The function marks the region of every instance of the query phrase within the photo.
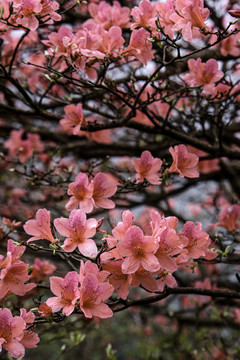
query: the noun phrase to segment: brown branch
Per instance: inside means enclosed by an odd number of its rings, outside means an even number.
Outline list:
[[[176,294],[178,295],[189,294],[193,294],[205,296],[209,296],[213,298],[221,298],[240,299],[240,292],[235,291],[223,290],[202,289],[198,288],[186,287],[179,287],[175,288],[168,288],[160,294],[152,296],[137,300],[131,300],[121,301],[123,305],[119,308],[113,309],[114,312],[118,312],[133,306],[147,305],[161,300],[168,297],[170,295]]]

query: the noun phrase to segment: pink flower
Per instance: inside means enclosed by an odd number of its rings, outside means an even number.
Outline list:
[[[13,293],[20,296],[24,296],[29,291],[36,287],[36,284],[31,283],[26,285],[25,282],[29,280],[30,277],[28,273],[28,269],[29,265],[20,260],[21,257],[25,250],[25,246],[17,246],[13,244],[13,240],[8,240],[8,250],[6,258],[3,261],[3,256],[0,256],[0,270],[1,268],[0,277],[0,299],[5,297]]]
[[[89,183],[87,175],[82,173],[78,174],[74,182],[69,185],[68,195],[73,195],[67,204],[66,207],[67,210],[72,210],[77,208],[78,206],[87,213],[91,212],[94,206],[99,207],[106,209],[111,209],[115,207],[115,203],[111,200],[107,198],[114,195],[117,189],[116,185],[109,181],[107,175],[100,172],[92,179],[90,185]]]
[[[116,26],[112,26],[108,31],[104,30],[100,27],[99,27],[98,31],[100,34],[102,38],[102,42],[98,49],[102,52],[108,54],[108,55],[117,56],[119,55],[119,51],[122,49],[122,45],[123,45],[125,41],[123,37],[122,36],[122,31],[120,27]]]
[[[150,223],[152,231],[152,236],[158,239],[159,241],[159,238],[162,233],[166,228],[175,229],[176,229],[178,224],[178,220],[175,216],[171,216],[166,218],[165,217],[160,215],[158,211],[152,210],[150,213],[151,222]]]
[[[154,3],[155,9],[158,16],[159,21],[162,28],[163,26],[164,30],[164,33],[168,35],[171,38],[173,38],[174,34],[174,29],[173,27],[174,23],[171,19],[171,15],[175,13],[174,9],[173,2],[172,0],[167,0],[166,2],[162,2],[158,1],[159,2]]]
[[[24,283],[29,280],[30,276],[28,274],[28,265],[21,261],[17,262],[12,264],[10,264],[1,270],[0,277],[0,298],[4,298],[12,293],[20,296],[24,296],[25,294],[31,290],[36,287],[36,284],[31,283],[27,284]]]
[[[78,247],[81,254],[88,257],[96,257],[98,251],[95,241],[89,238],[95,235],[98,223],[96,219],[92,218],[87,220],[86,215],[82,210],[73,210],[70,214],[69,219],[65,218],[58,218],[54,220],[54,225],[60,234],[67,237],[64,242],[63,249],[67,252],[72,252]]]
[[[93,188],[93,192],[92,196],[94,203],[95,207],[100,207],[106,209],[111,209],[115,207],[115,203],[107,197],[113,196],[117,192],[117,187],[112,181],[108,180],[108,176],[101,172],[97,174],[92,182]]]
[[[47,317],[51,316],[53,312],[52,313],[52,308],[45,303],[47,302],[45,302],[39,306],[37,312],[42,315],[42,316]]]
[[[108,261],[104,262],[102,265],[103,269],[109,271],[110,274],[108,280],[109,278],[109,283],[114,286],[114,291],[118,290],[118,294],[120,298],[125,300],[127,297],[129,293],[129,285],[131,284],[132,276],[128,274],[124,274],[122,271],[122,265],[123,259],[118,259],[120,260]]]
[[[143,288],[153,292],[157,290],[157,281],[155,277],[153,272],[150,272],[146,270],[141,266],[140,267],[133,275],[132,273],[132,278],[131,287],[138,287],[141,285]]]
[[[236,230],[236,229],[240,228],[240,205],[235,204],[230,207],[228,206],[223,209],[220,213],[219,216],[219,220],[217,224],[215,226],[223,227],[230,231]]]
[[[26,348],[35,348],[38,346],[36,345],[40,340],[36,332],[28,329],[26,329],[25,331],[24,329],[22,340],[21,338],[20,343]],[[27,312],[25,308],[21,308],[23,309],[20,309],[20,318],[21,316],[24,320],[28,328],[35,320],[35,315],[30,311]]]
[[[150,41],[148,40],[149,34],[147,31],[142,28],[141,28],[137,30],[133,30],[131,34],[130,42],[126,49],[121,52],[125,56],[133,56],[135,57],[145,65],[146,65],[148,61],[152,60],[154,57],[152,51],[152,45]]]
[[[183,177],[187,177],[192,178],[199,177],[199,174],[197,168],[198,160],[199,160],[198,156],[189,152],[188,151],[185,145],[181,144],[182,145],[178,145],[174,146],[174,150],[171,146],[169,149],[169,153],[170,152],[173,158],[173,162],[169,170],[170,173],[179,173],[179,176],[183,178]]]
[[[93,19],[87,21],[85,24],[86,25],[89,23],[97,24],[101,24],[105,30],[109,29],[113,26],[118,26],[122,28],[128,28],[130,24],[129,25],[129,21],[130,9],[127,7],[121,7],[120,3],[118,1],[114,1],[112,6],[106,3],[106,1],[101,1],[99,4],[91,3],[88,8],[91,16]]]
[[[38,346],[36,345],[40,340],[36,332],[31,330],[25,330],[23,334],[23,336],[20,342],[25,348],[35,348]]]
[[[90,273],[95,275],[97,278],[99,283],[103,283],[106,279],[110,273],[108,271],[104,270],[100,271],[98,265],[88,260],[84,263],[81,259],[80,269],[80,273],[79,280],[82,285],[83,278]]]
[[[22,0],[22,4],[21,5],[18,9],[17,17],[16,18],[16,22],[21,25],[28,28],[32,31],[36,30],[37,29],[39,25],[39,21],[37,20],[36,16],[42,9],[42,7],[41,0]]]
[[[175,230],[168,228],[166,228],[161,234],[159,240],[159,247],[155,255],[157,257],[161,267],[164,270],[166,270],[172,273],[172,272],[176,271],[178,267],[176,263],[175,258],[171,257],[180,253],[183,247],[183,245],[175,231]]]
[[[11,256],[11,263],[14,263],[21,259],[21,255],[22,256],[26,249],[26,247],[24,246],[19,246],[14,244],[14,241],[10,239],[9,241],[8,239],[7,256]]]
[[[191,41],[193,36],[193,31],[197,29],[204,29],[205,25],[204,21],[210,16],[210,12],[207,8],[203,8],[203,0],[175,0],[175,12],[170,15],[170,19],[175,23],[173,27],[174,31],[181,31],[185,41]]]
[[[76,178],[74,182],[69,184],[68,193],[68,195],[72,196],[68,202],[65,207],[68,211],[70,211],[79,207],[84,211],[87,213],[91,212],[93,208],[93,203],[92,199],[93,191],[93,186],[89,184],[89,181],[87,175],[83,173],[79,173]]]
[[[134,159],[134,165],[137,172],[136,177],[137,180],[138,178],[141,182],[145,179],[147,179],[150,183],[151,184],[155,185],[159,185],[160,181],[159,180],[160,175],[158,172],[160,171],[162,164],[162,160],[158,158],[153,158],[153,157],[149,151],[144,151],[139,159]]]
[[[221,79],[224,75],[222,71],[218,70],[218,62],[214,59],[209,59],[206,63],[202,63],[202,61],[199,57],[197,60],[192,59],[188,60],[188,65],[190,73],[184,76],[183,78],[189,85],[194,86],[202,85],[204,90],[206,94],[210,94],[214,91],[215,83]]]
[[[52,292],[57,297],[52,297],[47,300],[46,304],[51,307],[53,312],[56,312],[62,309],[62,313],[67,316],[68,316],[74,311],[75,305],[79,298],[79,287],[78,289],[79,281],[79,274],[76,271],[68,272],[64,279],[59,277],[50,277],[50,288]]]
[[[98,280],[97,276],[92,273],[89,273],[85,276],[84,276],[81,282],[80,295],[80,307],[84,314],[87,318],[91,318],[94,316],[101,318],[107,318],[112,317],[113,313],[107,304],[104,303],[112,294],[114,290],[113,286],[108,283],[103,283]]]
[[[144,0],[140,2],[139,6],[135,6],[132,10],[131,13],[132,18],[133,16],[133,25],[131,26],[131,30],[132,29],[140,27],[148,27],[150,19],[154,18],[156,15],[156,13],[154,7],[149,0]]]
[[[54,20],[55,21],[60,21],[61,19],[61,15],[60,15],[55,11],[59,9],[59,4],[57,1],[47,0],[41,0],[42,5],[42,9],[40,13],[41,20],[44,21],[45,24],[52,24]],[[47,17],[48,21],[46,23],[46,19]],[[50,20],[49,18],[50,16]]]
[[[38,152],[42,152],[44,149],[43,145],[38,134],[34,134],[28,133],[27,135],[27,139],[22,141],[22,137],[24,132],[23,128],[19,130],[12,130],[10,134],[10,139],[6,141],[5,140],[4,146],[9,149],[9,152],[10,156],[18,156],[20,162],[23,163],[32,157],[34,149]]]
[[[72,30],[69,28],[65,26],[61,26],[58,31],[59,32],[52,32],[50,33],[48,39],[50,40],[43,40],[42,43],[50,48],[47,51],[49,55],[53,55],[53,54],[58,58],[64,55],[66,55],[67,51],[65,44],[64,46],[64,41],[65,37],[71,38],[72,34]]]
[[[23,337],[23,333],[26,327],[26,324],[23,318],[18,316],[13,317],[11,311],[5,307],[4,309],[0,309],[0,351],[2,350],[2,346],[6,350],[7,350],[9,355],[15,358],[22,358],[25,354],[25,350],[24,345],[20,342]]]
[[[129,210],[127,210],[122,213],[122,222],[118,222],[117,224],[112,231],[112,233],[115,239],[120,241],[124,239],[125,237],[126,232],[133,224],[133,213]]]
[[[153,272],[158,270],[161,267],[154,253],[158,250],[158,245],[157,240],[150,236],[144,236],[143,231],[137,226],[133,225],[126,231],[125,238],[121,242],[117,244],[117,248],[120,254],[124,259],[122,266],[123,273],[127,274],[131,274],[137,271],[141,265],[145,270]]]
[[[193,222],[189,221],[188,221],[184,224],[183,229],[183,231],[179,233],[180,237],[180,240],[182,235],[187,238],[188,242],[188,244],[183,248],[187,250],[188,250],[188,256],[194,259],[197,259],[202,256],[207,260],[211,260],[217,257],[217,253],[212,250],[209,249],[209,246],[211,246],[211,240],[209,236],[202,228],[202,225],[199,221],[196,226]],[[183,241],[185,241],[184,238]]]
[[[227,56],[230,55],[235,56],[239,56],[240,54],[239,44],[240,38],[240,34],[238,33],[233,36],[230,36],[222,40],[220,44],[220,51],[223,56]],[[239,11],[239,18],[240,16],[240,9]]]
[[[64,119],[60,120],[60,124],[62,125],[65,130],[70,130],[73,135],[78,135],[82,125],[86,128],[86,122],[83,113],[82,108],[82,104],[78,104],[77,106],[73,105],[68,105],[64,107],[65,115]]]
[[[160,279],[157,280],[157,290],[161,292],[164,291],[165,285],[166,285],[171,288],[176,287],[177,287],[177,283],[175,278],[171,274],[165,273],[161,273],[160,275],[159,273]]]
[[[23,227],[26,233],[30,235],[34,235],[26,242],[28,243],[37,240],[44,239],[50,241],[51,243],[55,243],[56,241],[53,236],[51,232],[50,221],[50,211],[48,211],[44,208],[45,209],[39,209],[36,214],[36,220],[34,219],[28,220]]]
[[[51,275],[56,269],[56,266],[52,264],[45,260],[43,262],[40,258],[36,258],[34,259],[34,263],[32,266],[32,271],[30,275],[30,278],[34,278],[35,279],[39,282],[43,281],[47,275]]]

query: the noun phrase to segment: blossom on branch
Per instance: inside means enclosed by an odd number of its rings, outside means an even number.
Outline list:
[[[113,313],[109,306],[104,303],[112,294],[114,290],[113,286],[108,283],[99,282],[97,276],[92,273],[89,273],[85,276],[84,276],[81,282],[80,295],[80,307],[84,314],[87,318],[91,318],[94,316],[101,318],[107,318],[112,317]]]
[[[144,151],[141,155],[141,157],[132,161],[134,161],[134,165],[137,172],[136,177],[137,180],[144,181],[144,179],[148,180],[150,184],[157,185],[159,185],[160,181],[159,180],[160,175],[158,172],[160,171],[162,164],[162,160],[158,158],[153,158],[153,157],[149,151]]]
[[[4,298],[11,294],[15,294],[20,296],[24,296],[28,292],[35,288],[37,284],[31,283],[26,283],[30,278],[28,273],[28,269],[29,265],[20,260],[20,259],[26,248],[25,246],[20,246],[14,245],[13,240],[8,240],[8,250],[6,258],[0,255],[0,299]]]
[[[158,248],[158,244],[156,240],[151,236],[145,236],[142,230],[137,226],[133,225],[126,231],[125,238],[121,242],[116,245],[120,255],[124,257],[124,260],[122,264],[122,269],[123,273],[127,274],[131,274],[135,272],[139,269],[140,265],[146,270],[152,272],[157,271],[160,267],[158,260],[154,254],[155,254]]]
[[[230,207],[228,206],[223,209],[220,213],[219,216],[219,222],[214,225],[217,226],[225,228],[230,231],[232,231],[240,228],[240,205],[235,204]]]
[[[199,85],[203,86],[203,89],[205,93],[211,95],[212,92],[214,92],[215,84],[218,81],[224,76],[223,72],[220,70],[218,70],[218,62],[214,59],[209,59],[206,63],[202,63],[202,59],[198,58],[197,60],[192,59],[188,60],[188,66],[190,73],[185,75],[183,78],[186,82],[189,85],[194,86]]]
[[[209,9],[203,7],[203,0],[174,0],[174,13],[170,14],[170,18],[174,23],[173,30],[177,31],[181,31],[184,41],[191,41],[193,37],[199,36],[199,30],[204,30],[206,27],[205,22],[208,18],[210,14]]]
[[[68,193],[68,195],[72,196],[68,202],[65,207],[68,211],[70,211],[79,207],[84,211],[87,213],[91,212],[93,208],[92,196],[93,192],[93,186],[89,184],[88,176],[87,175],[83,173],[79,173],[76,177],[76,178],[74,182],[69,184]]]
[[[65,218],[58,218],[54,220],[54,225],[58,232],[62,235],[66,237],[63,248],[66,252],[70,252],[74,251],[77,247],[81,254],[88,257],[96,257],[97,253],[97,247],[95,241],[90,238],[95,235],[98,224],[97,220],[93,218],[87,220],[86,215],[83,211],[79,209],[80,210],[73,210],[70,214],[69,219]]]
[[[199,173],[197,169],[197,165],[199,160],[198,156],[192,153],[188,152],[188,151],[185,145],[181,144],[182,145],[177,145],[169,148],[169,152],[170,152],[173,158],[173,162],[169,170],[170,173],[179,173],[179,176],[183,178],[183,177],[187,177],[192,178],[199,177]]]
[[[79,298],[79,274],[75,271],[67,273],[64,279],[58,277],[54,277],[54,276],[50,278],[50,288],[52,292],[57,297],[52,297],[47,300],[46,304],[51,307],[53,312],[56,312],[62,309],[63,315],[69,316],[74,310],[76,303]]]
[[[26,233],[30,235],[34,235],[26,242],[28,243],[37,240],[44,239],[50,241],[51,243],[55,243],[56,241],[53,236],[51,232],[50,219],[50,212],[45,209],[39,209],[36,214],[36,219],[32,219],[27,221],[23,227]]]
[[[78,135],[82,125],[83,126],[86,127],[86,122],[83,113],[82,108],[82,104],[78,104],[77,106],[73,105],[68,105],[64,107],[65,117],[61,120],[60,121],[61,126],[67,131],[69,131],[74,135]]]
[[[23,338],[23,333],[26,328],[26,324],[23,318],[19,316],[13,317],[11,312],[8,308],[0,309],[0,351],[2,350],[2,346],[6,350],[7,350],[9,355],[15,358],[22,358],[25,354],[25,348],[21,342],[22,336]]]
[[[140,28],[140,29],[132,31],[129,46],[128,44],[127,48],[122,51],[122,54],[124,57],[133,56],[135,57],[145,65],[146,65],[148,60],[149,61],[154,58],[152,50],[152,45],[150,41],[148,40],[149,36],[148,32],[142,28]]]

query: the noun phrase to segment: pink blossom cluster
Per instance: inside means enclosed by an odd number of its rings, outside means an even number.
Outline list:
[[[97,220],[93,218],[87,219],[84,211],[80,209],[75,209],[70,214],[69,218],[56,218],[54,221],[54,225],[59,234],[65,237],[63,248],[65,252],[73,252],[77,247],[81,254],[87,257],[96,257],[98,250],[95,241],[91,239],[96,233],[101,224],[102,220],[97,221]],[[45,209],[39,209],[36,214],[36,219],[32,219],[27,221],[24,226],[25,232],[29,235],[34,235],[26,242],[28,243],[37,240],[45,239],[52,243],[59,242],[59,239],[53,237],[50,224],[50,212]],[[49,264],[43,263],[38,260],[33,266],[34,273],[36,278],[52,273],[51,266],[49,269]],[[38,274],[39,271],[42,274]]]
[[[168,170],[169,173],[178,173],[180,177],[188,177],[190,178],[199,177],[199,173],[197,169],[199,158],[197,155],[188,150],[186,146],[182,144],[169,148],[169,152],[171,153],[173,160],[172,164]],[[162,164],[162,160],[158,158],[154,158],[149,151],[144,151],[141,155],[141,157],[133,160],[136,173],[135,177],[137,181],[143,181],[145,178],[151,185],[156,185],[160,184],[160,180],[161,173],[158,172],[161,170]]]
[[[15,358],[23,358],[25,354],[25,348],[36,348],[37,344],[40,340],[38,336],[35,331],[27,329],[34,323],[35,315],[31,311],[27,312],[24,308],[20,309],[20,316],[13,316],[10,310],[6,308],[0,308],[0,353],[3,347],[7,351],[9,355]]]
[[[112,285],[105,281],[110,272],[106,271],[100,271],[97,265],[88,260],[85,264],[81,260],[80,273],[79,275],[76,271],[68,272],[64,279],[59,277],[50,277],[50,286],[52,293],[57,296],[48,299],[46,303],[51,308],[54,313],[61,310],[64,315],[68,316],[75,310],[81,309],[81,310],[87,318],[91,318],[94,316],[101,318],[107,318],[112,317],[113,313],[109,306],[105,302],[112,294],[114,290]]]
[[[99,4],[93,3],[89,3],[88,10],[92,18],[85,22],[85,26],[90,24],[94,26],[99,23],[105,30],[109,30],[112,26],[117,26],[121,28],[129,28],[130,26],[129,18],[130,14],[130,9],[127,7],[122,7],[118,1],[114,1],[112,6],[105,1],[101,1]]]
[[[201,36],[201,32],[203,33],[207,31],[207,28],[205,22],[208,18],[210,14],[209,10],[203,6],[203,0],[168,0],[164,2],[159,1],[152,4],[149,0],[143,0],[138,6],[134,7],[131,13],[133,20],[132,28],[142,27],[147,28],[156,33],[156,21],[158,21],[161,27],[167,35],[173,38],[175,31],[180,32],[185,41],[190,41],[194,38]]]
[[[122,213],[122,221],[117,224],[112,231],[112,235],[106,237],[108,251],[101,254],[101,264],[107,275],[103,278],[109,277],[109,281],[122,299],[126,299],[129,291],[129,285],[133,287],[142,286],[150,291],[163,291],[164,285],[176,286],[176,282],[172,274],[181,266],[187,265],[190,259],[196,259],[203,257],[208,260],[214,259],[218,254],[211,249],[211,241],[208,234],[202,228],[201,223],[194,224],[191,220],[185,223],[182,230],[177,230],[178,222],[176,217],[164,217],[154,210],[150,212],[150,232],[146,235],[140,227],[133,224],[133,213],[128,210]],[[102,222],[92,218],[87,220],[85,212],[80,209],[75,209],[70,214],[69,218],[58,218],[54,220],[55,227],[60,234],[65,237],[63,251],[72,252],[77,248],[83,256],[94,258],[98,253],[97,245],[92,238],[96,233]],[[88,261],[85,269],[82,262],[80,273],[80,278],[84,268],[86,277],[79,282],[84,285],[79,292],[78,275],[75,271],[67,274],[65,279],[57,280],[57,289],[52,284],[52,292],[62,299],[46,301],[47,305],[52,307],[53,311],[58,311],[64,307],[64,314],[69,315],[74,309],[80,297],[80,307],[84,313],[85,296],[88,304],[88,284],[91,283],[94,289],[102,294],[99,288],[97,266]],[[49,230],[49,225],[45,225],[50,221],[50,213],[45,209],[39,209],[35,218],[39,218],[39,214],[48,221],[42,222],[41,230],[43,235]],[[29,220],[24,226],[25,231],[31,235],[31,226],[35,220]],[[55,277],[51,277],[50,282],[54,281]],[[88,276],[89,271],[95,275]],[[53,307],[52,301],[58,306]],[[36,235],[35,240],[41,238]],[[65,290],[66,294],[62,300]],[[91,265],[95,269],[93,272]],[[82,301],[80,295],[83,295]]]
[[[152,47],[151,43],[148,39],[149,35],[147,31],[142,28],[137,30],[132,31],[129,44],[126,48],[122,48],[125,41],[122,35],[122,29],[118,26],[113,26],[106,30],[100,25],[87,24],[83,24],[81,29],[74,32],[70,29],[66,27],[60,27],[58,32],[52,32],[49,36],[48,40],[43,40],[43,42],[48,48],[46,54],[57,59],[62,59],[61,61],[62,67],[66,67],[66,63],[69,63],[81,71],[85,70],[88,76],[93,77],[95,76],[95,70],[91,67],[95,64],[98,64],[99,60],[120,58],[124,57],[128,61],[130,57],[136,58],[144,64],[149,60],[153,59]]]
[[[40,139],[39,135],[37,134],[27,133],[26,135],[26,139],[24,140],[22,139],[24,132],[23,128],[19,130],[12,130],[10,134],[10,139],[6,141],[5,141],[4,145],[9,151],[9,155],[12,157],[17,156],[20,162],[23,163],[25,162],[33,156],[34,150],[38,153],[40,153],[44,151],[44,146]]]
[[[182,230],[176,231],[178,221],[176,217],[166,217],[162,216],[156,211],[150,211],[150,218],[151,232],[146,236],[140,227],[133,224],[133,213],[128,210],[123,212],[122,217],[122,221],[117,224],[112,231],[112,235],[108,235],[106,239],[109,251],[101,254],[102,267],[111,273],[109,277],[109,281],[114,287],[115,291],[118,290],[119,297],[126,299],[129,292],[129,286],[134,287],[141,286],[150,291],[163,291],[165,284],[171,287],[177,286],[175,279],[172,275],[180,266],[188,265],[190,259],[196,259],[203,257],[208,260],[216,258],[218,254],[211,249],[212,244],[209,235],[202,229],[201,222],[196,225],[190,221],[185,223]]]
[[[85,70],[89,77],[96,76],[93,65],[104,59],[109,59],[124,58],[128,61],[135,57],[144,64],[153,59],[152,45],[149,39],[149,30],[156,34],[156,21],[158,20],[160,25],[169,36],[173,37],[175,31],[181,32],[184,40],[188,41],[201,34],[200,30],[206,29],[204,21],[209,17],[209,10],[203,7],[203,0],[196,1],[190,0],[177,0],[174,2],[170,0],[166,3],[158,2],[153,4],[148,0],[143,0],[138,7],[134,7],[131,12],[131,16],[133,20],[131,27],[132,30],[128,46],[124,47],[125,40],[122,36],[122,28],[130,28],[130,10],[126,7],[121,7],[119,3],[115,0],[112,6],[103,1],[98,4],[93,3],[89,4],[89,12],[92,18],[86,21],[78,28],[74,31],[64,26],[60,27],[57,33],[52,32],[47,40],[42,41],[48,47],[47,54],[61,60],[62,66],[66,67],[68,62],[81,71]]]
[[[51,24],[55,21],[60,21],[62,16],[55,12],[59,9],[59,5],[57,1],[53,0],[15,0],[11,2],[13,13],[9,22],[18,24],[34,32],[39,26],[39,20],[44,23]],[[3,19],[6,18],[10,11],[5,11]],[[6,2],[6,6],[8,9],[8,5]]]
[[[115,194],[117,190],[117,187],[112,180],[106,174],[99,172],[93,179],[89,180],[88,176],[84,173],[79,173],[76,177],[75,181],[69,184],[68,193],[71,197],[65,207],[69,211],[79,208],[83,210],[84,212],[89,213],[93,210],[94,207],[98,208],[111,209],[115,207],[115,203],[108,198]]]
[[[4,255],[0,255],[0,300],[12,294],[23,296],[31,290],[37,286],[33,283],[25,283],[29,281],[30,277],[28,270],[29,265],[20,260],[26,248],[25,246],[19,246],[15,245],[13,239],[8,241],[7,255],[4,260]]]

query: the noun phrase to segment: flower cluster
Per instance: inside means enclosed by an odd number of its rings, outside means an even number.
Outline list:
[[[31,311],[27,312],[24,308],[20,309],[20,316],[13,316],[10,310],[6,308],[0,308],[0,351],[2,350],[2,346],[6,350],[7,350],[9,355],[15,358],[23,358],[25,354],[25,348],[36,348],[37,344],[40,340],[37,334],[33,331],[28,329],[29,325],[30,325],[34,322],[35,316]]]
[[[50,277],[50,286],[51,290],[55,296],[47,300],[46,304],[51,307],[52,311],[56,312],[62,309],[62,313],[68,317],[75,309],[80,308],[87,318],[91,318],[94,316],[101,318],[107,318],[113,315],[112,311],[105,302],[112,294],[114,289],[112,285],[105,281],[110,272],[99,270],[98,266],[90,261],[88,261],[84,264],[81,260],[80,273],[79,275],[76,271],[69,272],[64,279],[57,277]]]
[[[123,222],[119,222],[113,230],[112,235],[108,235],[107,240],[109,251],[101,255],[102,267],[111,273],[109,280],[121,298],[126,299],[129,291],[128,286],[136,287],[140,285],[150,291],[163,291],[165,283],[171,287],[176,286],[176,282],[172,274],[181,266],[187,265],[190,259],[197,259],[203,257],[208,260],[216,258],[218,254],[211,249],[211,241],[208,234],[203,230],[200,223],[196,225],[192,222],[186,222],[182,231],[176,231],[178,221],[176,217],[166,217],[162,216],[156,211],[151,211],[150,216],[151,234],[145,235],[141,228],[132,223],[133,214],[128,210],[123,212],[122,217]]]
[[[106,209],[111,209],[115,207],[115,203],[108,198],[112,196],[116,193],[117,186],[112,183],[106,174],[100,172],[89,182],[88,176],[84,173],[79,173],[76,178],[74,182],[69,185],[68,193],[71,197],[66,206],[66,210],[70,211],[79,207],[81,209],[85,212],[88,213],[92,211],[94,207],[98,207]]]
[[[31,290],[37,286],[33,283],[26,283],[30,278],[28,271],[29,265],[20,260],[26,248],[25,246],[19,246],[15,245],[13,240],[9,240],[8,243],[7,255],[5,258],[0,254],[0,299],[4,298],[11,294],[15,294],[21,296],[23,296]]]
[[[21,26],[31,30],[31,31],[35,31],[39,26],[39,20],[44,23],[51,24],[55,21],[60,21],[62,16],[55,12],[59,9],[59,5],[57,1],[53,0],[15,0],[11,2],[12,10],[13,14],[10,19],[11,23],[15,23],[21,25]],[[5,12],[4,15],[8,15],[8,12]]]
[[[4,146],[9,149],[9,154],[11,157],[18,156],[19,161],[22,163],[26,162],[27,160],[33,156],[34,150],[38,153],[40,153],[44,151],[44,146],[40,139],[39,135],[37,134],[27,133],[26,138],[25,140],[22,139],[24,131],[23,129],[19,130],[12,130],[10,134],[10,139],[6,141],[5,140]]]
[[[173,37],[175,31],[181,32],[184,41],[191,41],[195,37],[199,37],[201,31],[207,30],[205,23],[210,14],[209,10],[203,6],[203,0],[168,0],[165,2],[158,1],[153,4],[148,0],[143,0],[138,7],[134,7],[131,13],[133,17],[133,23],[132,27],[147,27],[156,32],[156,21],[159,21],[160,26],[168,36]]]

